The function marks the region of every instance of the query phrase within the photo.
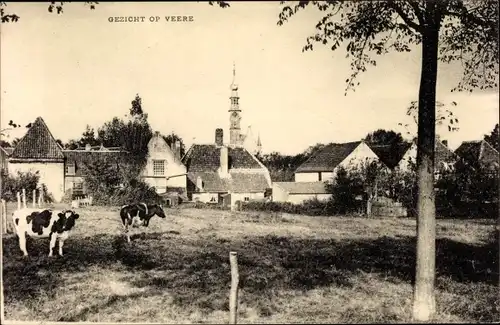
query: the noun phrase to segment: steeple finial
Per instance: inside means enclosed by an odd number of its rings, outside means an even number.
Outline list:
[[[233,79],[231,84],[231,88],[232,90],[236,90],[238,89],[238,85],[235,82],[235,76],[236,72],[234,71],[236,71],[235,67],[235,63],[233,60]]]

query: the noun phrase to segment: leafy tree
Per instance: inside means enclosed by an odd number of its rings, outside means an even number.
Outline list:
[[[131,117],[140,117],[143,115],[142,104],[142,100],[138,93],[135,98],[131,103],[131,107],[129,113]]]
[[[278,25],[282,25],[292,16],[309,5],[317,8],[326,14],[316,25],[317,32],[308,38],[304,50],[313,50],[313,43],[329,44],[332,50],[337,50],[342,42],[346,42],[347,57],[351,59],[352,74],[346,81],[346,93],[360,84],[356,79],[360,72],[366,71],[368,65],[376,65],[375,55],[385,54],[392,50],[399,52],[410,52],[413,45],[420,45],[422,50],[421,67],[421,77],[419,90],[418,105],[417,171],[418,179],[417,257],[413,315],[414,320],[424,321],[429,320],[435,312],[435,297],[434,293],[435,273],[435,231],[434,153],[436,110],[436,89],[438,62],[449,62],[460,60],[464,68],[463,78],[452,91],[472,91],[476,89],[498,88],[498,1],[490,0],[467,1],[461,0],[351,1],[338,0],[325,2],[311,2],[301,1],[294,6],[285,5],[280,13]]]
[[[132,116],[128,121],[115,117],[110,121],[105,123],[98,131],[97,141],[107,147],[120,147],[129,152],[131,158],[138,164],[144,164],[145,162],[148,150],[147,145],[153,135],[153,131],[148,121],[148,115],[143,110],[140,97],[136,97],[132,102],[132,106],[129,110]]]
[[[173,132],[167,136],[163,135],[162,136],[166,143],[170,146],[172,146],[173,141],[177,141],[177,145],[180,146],[180,156],[183,157],[186,151],[185,149],[185,145],[181,137],[176,134]]]
[[[499,124],[497,123],[494,128],[492,132],[488,135],[486,135],[484,136],[484,140],[491,144],[496,150],[500,152],[500,135]]]
[[[65,144],[63,143],[61,139],[56,139],[56,143],[58,143],[61,148],[65,148]]]
[[[2,140],[0,140],[0,146],[6,148],[10,148],[11,146],[11,145],[8,141]]]
[[[8,4],[5,2],[0,2],[0,19],[1,23],[17,22],[20,18],[17,14],[13,13],[6,13],[5,8]],[[59,4],[56,4],[56,2],[49,2],[48,8],[48,12],[51,13],[55,12],[58,14],[62,14],[63,12],[63,5],[68,2],[59,2]],[[88,5],[91,10],[94,10],[96,4],[97,6],[98,2],[84,2],[84,5]]]
[[[88,144],[92,146],[96,146],[100,144],[98,140],[96,139],[94,129],[89,126],[91,125],[86,125],[86,129],[82,136],[78,142],[79,147],[84,147]]]
[[[405,142],[401,134],[401,133],[390,130],[379,129],[366,135],[364,139],[365,141],[373,144],[382,145],[396,145],[401,144]]]

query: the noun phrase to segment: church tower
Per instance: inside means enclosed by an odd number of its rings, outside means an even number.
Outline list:
[[[229,111],[230,115],[230,145],[236,146],[241,145],[241,129],[240,124],[241,118],[240,114],[241,110],[239,106],[238,86],[235,82],[235,66],[233,62],[233,80],[231,84],[231,95],[230,99],[231,103]]]

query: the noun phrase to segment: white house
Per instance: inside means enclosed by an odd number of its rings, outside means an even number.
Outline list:
[[[448,148],[446,140],[440,141],[440,139],[436,137],[435,148],[435,169],[436,175],[443,171],[451,169],[456,161],[457,156]],[[398,163],[397,168],[402,171],[408,171],[409,169],[410,162],[416,163],[417,151],[417,144],[415,140],[411,145]]]
[[[321,201],[326,201],[333,195],[326,190],[326,182],[316,182],[273,182],[272,200],[275,202],[287,202],[295,204],[300,204],[305,201],[313,199],[317,199]]]
[[[44,183],[56,202],[60,201],[64,195],[65,187],[64,175],[65,171],[65,157],[61,148],[52,135],[43,119],[38,117],[23,137],[19,141],[8,160],[8,173],[16,177],[18,171],[23,172],[38,172],[40,176],[39,183]]]
[[[295,182],[317,182],[332,181],[338,169],[341,167],[348,169],[366,163],[381,161],[375,153],[364,141],[357,141],[339,144],[335,143],[329,144],[312,156],[296,169],[295,174]]]
[[[145,167],[141,174],[141,178],[148,184],[156,189],[157,193],[165,193],[171,190],[179,191],[184,193],[186,191],[187,177],[187,169],[181,161],[180,152],[180,143],[174,142],[171,148],[157,131],[148,143],[148,149],[147,162]]]

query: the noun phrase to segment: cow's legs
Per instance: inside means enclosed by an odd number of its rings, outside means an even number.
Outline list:
[[[61,239],[60,237],[59,242],[59,255],[62,256],[63,256],[63,251],[64,239]]]
[[[49,255],[48,255],[49,257],[53,256],[53,250],[55,247],[57,239],[57,237],[53,232],[51,235],[50,242]]]
[[[26,236],[25,232],[20,231],[18,235],[19,245],[20,249],[22,252],[24,256],[28,256],[28,254],[26,248]]]
[[[128,218],[125,220],[123,226],[124,224],[124,231],[127,238],[127,242],[129,242],[129,244],[131,240],[130,237],[129,226],[129,222],[131,219],[130,214],[128,214]]]

